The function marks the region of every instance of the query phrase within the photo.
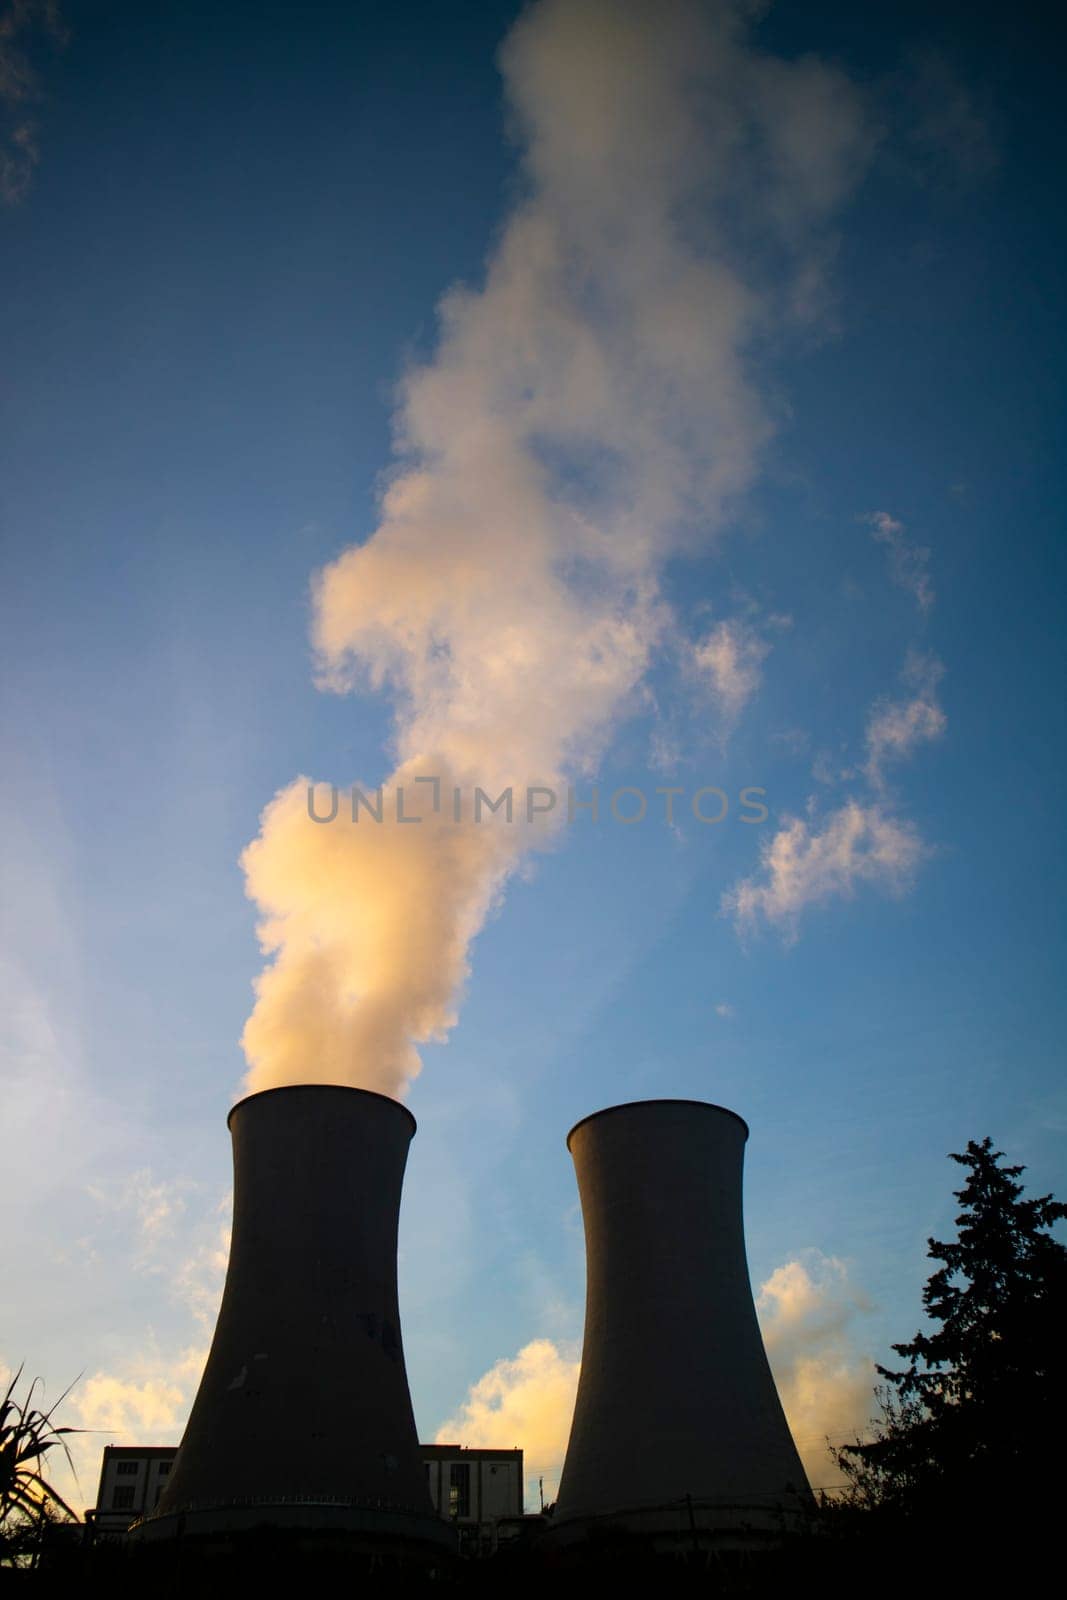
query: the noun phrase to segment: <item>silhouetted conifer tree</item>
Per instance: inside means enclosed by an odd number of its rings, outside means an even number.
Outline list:
[[[1067,1326],[1067,1250],[1047,1231],[1067,1214],[1067,1206],[1048,1196],[1028,1200],[1017,1180],[1025,1169],[1000,1165],[1004,1157],[987,1138],[950,1157],[967,1169],[955,1243],[930,1239],[928,1256],[943,1263],[926,1284],[922,1300],[933,1329],[893,1348],[908,1363],[901,1371],[878,1367],[885,1384],[878,1392],[883,1416],[875,1439],[834,1450],[836,1462],[849,1482],[851,1504],[943,1532],[951,1530],[1026,1539],[1053,1491],[1045,1476],[1060,1477],[1065,1423],[1065,1330]]]

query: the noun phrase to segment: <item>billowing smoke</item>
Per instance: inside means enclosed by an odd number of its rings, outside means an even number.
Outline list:
[[[261,941],[269,958],[243,1039],[252,1089],[303,1080],[336,1081],[397,1093],[420,1068],[416,1045],[447,1034],[475,935],[527,851],[550,840],[563,808],[527,819],[526,786],[559,789],[567,776],[590,771],[615,722],[630,706],[670,620],[658,584],[669,555],[713,538],[750,482],[772,425],[755,376],[775,335],[815,312],[830,222],[863,165],[867,142],[854,91],[839,72],[809,57],[789,62],[759,52],[747,37],[748,6],[671,0],[540,0],[513,27],[499,56],[522,153],[523,192],[487,264],[484,286],[445,295],[437,355],[403,382],[396,423],[398,461],[375,532],[316,576],[313,633],[323,688],[387,690],[396,705],[395,770],[384,786],[380,823],[363,807],[353,823],[346,791],[332,824],[309,821],[305,777],[276,795],[243,859],[249,893],[262,912]],[[514,785],[514,810],[472,816],[475,786],[494,799]]]

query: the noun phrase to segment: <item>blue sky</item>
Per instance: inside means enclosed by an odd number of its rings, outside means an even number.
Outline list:
[[[813,99],[795,126],[831,196],[772,233],[796,186],[769,202],[748,170],[714,167],[722,203],[685,191],[692,258],[725,260],[760,312],[725,341],[744,371],[748,460],[724,499],[704,471],[701,408],[667,416],[631,488],[636,500],[678,439],[697,498],[656,537],[656,620],[637,615],[643,654],[609,708],[573,725],[601,786],[764,787],[767,823],[702,825],[579,823],[511,864],[504,894],[473,942],[457,1025],[423,1056],[407,1099],[418,1120],[401,1226],[406,1352],[420,1430],[491,1428],[472,1386],[499,1363],[497,1405],[530,1435],[529,1466],[558,1467],[558,1415],[581,1337],[583,1257],[566,1129],[599,1106],[653,1096],[708,1098],[749,1120],[746,1212],[751,1266],[784,1391],[818,1369],[827,1417],[793,1421],[804,1436],[861,1424],[868,1367],[917,1326],[926,1236],[952,1228],[950,1152],[989,1132],[1039,1191],[1063,1191],[1062,966],[1062,338],[1057,306],[1063,125],[1052,63],[1031,16],[958,8],[827,6],[772,9],[736,49],[800,82],[813,56],[847,88],[831,164]],[[272,797],[302,773],[341,784],[388,781],[408,714],[404,692],[326,693],[315,686],[313,575],[380,530],[401,377],[442,371],[436,306],[459,281],[485,324],[484,268],[534,184],[494,58],[517,8],[68,4],[59,39],[34,11],[16,41],[35,72],[35,94],[3,104],[8,197],[3,209],[3,790],[5,1099],[11,1112],[4,1360],[41,1372],[53,1394],[78,1374],[88,1469],[101,1442],[177,1438],[212,1320],[229,1175],[225,1115],[247,1069],[239,1044],[262,961],[239,861]],[[569,70],[568,16],[603,26],[596,5],[535,6],[512,82],[550,100]],[[564,430],[538,440],[560,496],[624,541],[634,530]],[[881,818],[895,866],[819,852],[848,801]],[[737,419],[716,357],[693,378],[712,442]],[[604,309],[643,240],[614,263],[590,256],[608,354],[630,351]],[[797,877],[776,879],[760,852],[792,828]],[[19,169],[17,131],[31,124],[37,161]],[[568,109],[582,154],[581,71]],[[594,573],[575,605],[600,604],[606,580]],[[747,882],[749,924],[727,909]]]

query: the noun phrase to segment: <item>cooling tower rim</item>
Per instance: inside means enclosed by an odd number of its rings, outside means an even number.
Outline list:
[[[357,1095],[365,1098],[388,1103],[402,1113],[410,1121],[412,1137],[417,1130],[417,1122],[409,1109],[391,1096],[353,1086],[330,1083],[302,1083],[274,1087],[248,1094],[234,1104],[227,1115],[227,1127],[231,1127],[232,1118],[236,1112],[254,1101],[261,1101],[271,1096],[285,1095],[310,1090],[320,1095],[326,1092],[344,1095]]]
[[[685,1106],[698,1107],[702,1110],[717,1112],[732,1118],[741,1124],[747,1141],[750,1130],[747,1123],[739,1114],[721,1105],[693,1099],[664,1097],[625,1103],[601,1109],[582,1118],[570,1129],[566,1139],[567,1150],[571,1150],[571,1140],[577,1131],[591,1121],[619,1112],[630,1111],[640,1108],[656,1106]]]

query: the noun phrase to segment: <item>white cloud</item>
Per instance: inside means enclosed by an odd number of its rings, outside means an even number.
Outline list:
[[[720,1002],[715,1005],[715,1010],[718,1016],[725,1019],[731,1018],[736,1014],[733,1006],[726,1002]]]
[[[866,731],[867,760],[864,770],[871,785],[880,790],[884,785],[884,769],[888,763],[906,760],[920,744],[936,740],[943,735],[947,725],[947,718],[937,699],[936,688],[944,670],[934,658],[910,655],[903,677],[915,690],[911,698],[897,701],[881,700],[873,708]]]
[[[87,1186],[87,1192],[102,1210],[113,1215],[126,1215],[132,1219],[135,1232],[137,1263],[143,1265],[150,1264],[159,1250],[172,1238],[185,1213],[187,1183],[156,1181],[149,1169],[145,1168],[120,1178],[99,1179]]]
[[[909,652],[902,675],[912,692],[908,700],[880,700],[872,707],[866,730],[867,759],[862,768],[835,767],[825,751],[818,754],[811,775],[825,785],[864,776],[877,797],[868,803],[852,797],[821,818],[815,797],[808,800],[808,818],[785,818],[780,828],[760,845],[760,871],[738,882],[722,896],[721,907],[742,934],[754,931],[761,919],[779,928],[790,942],[796,939],[801,915],[808,907],[851,896],[865,883],[897,896],[910,889],[919,863],[930,853],[914,824],[893,814],[885,793],[885,766],[909,757],[917,746],[941,737],[948,722],[935,694],[943,669],[935,657]]]
[[[232,1196],[228,1189],[214,1205],[205,1203],[198,1184],[186,1179],[157,1180],[147,1168],[122,1177],[97,1180],[86,1189],[108,1219],[108,1246],[113,1255],[117,1250],[136,1271],[164,1279],[171,1298],[184,1307],[207,1332],[211,1329],[218,1311],[229,1253]],[[115,1227],[124,1217],[132,1223],[132,1236],[123,1237]],[[95,1249],[92,1232],[85,1239],[86,1249]]]
[[[896,584],[911,593],[921,612],[926,613],[933,607],[935,596],[928,570],[930,555],[929,549],[910,543],[905,536],[904,524],[883,511],[870,514],[864,519],[872,529],[872,538],[887,547],[892,578]]]
[[[436,1430],[436,1442],[475,1446],[523,1449],[530,1506],[537,1502],[537,1478],[544,1477],[546,1503],[555,1499],[569,1435],[581,1362],[571,1348],[543,1338],[526,1344],[514,1357],[498,1360],[469,1390],[463,1405]]]
[[[813,1249],[777,1268],[760,1287],[756,1302],[765,1344],[789,1424],[812,1486],[822,1487],[837,1479],[825,1442],[846,1443],[862,1433],[874,1408],[873,1391],[878,1378],[873,1362],[854,1348],[851,1332],[856,1316],[870,1309],[865,1296],[850,1283],[844,1262]]]
[[[761,1287],[756,1301],[765,1344],[793,1436],[814,1484],[827,1483],[826,1437],[841,1443],[860,1432],[872,1408],[873,1364],[851,1348],[850,1331],[855,1316],[868,1308],[864,1296],[849,1283],[844,1263],[813,1250],[777,1269]],[[576,1347],[539,1338],[523,1347],[514,1357],[500,1359],[472,1385],[461,1407],[436,1430],[436,1442],[489,1447],[523,1447],[530,1503],[537,1502],[536,1479],[544,1475],[546,1503],[555,1498],[567,1448],[581,1361]]]
[[[704,681],[719,713],[724,731],[729,732],[758,688],[762,677],[762,664],[772,647],[752,625],[740,618],[721,621],[705,638],[692,648],[693,668]]]
[[[847,780],[855,776],[853,769],[838,764],[833,754],[825,750],[820,750],[816,754],[811,767],[811,777],[818,783],[826,787],[834,787],[838,782]]]
[[[732,915],[740,932],[753,931],[761,919],[780,928],[789,940],[796,938],[800,914],[809,907],[852,896],[859,885],[871,885],[896,896],[908,890],[917,867],[927,851],[913,825],[893,817],[877,804],[865,805],[851,799],[825,817],[821,827],[799,818],[789,819],[761,848],[761,873],[739,882],[723,896],[722,911]]]
[[[86,1504],[94,1502],[103,1450],[105,1444],[178,1446],[207,1358],[207,1348],[190,1347],[170,1353],[161,1353],[147,1334],[145,1351],[116,1370],[98,1370],[78,1382],[64,1408],[64,1419],[82,1431],[68,1437],[77,1480],[70,1485]]]
[[[178,1445],[206,1361],[207,1348],[189,1347],[164,1353],[159,1350],[150,1332],[146,1332],[144,1350],[111,1370],[99,1369],[74,1381],[66,1395],[37,1386],[33,1402],[43,1411],[53,1410],[53,1426],[76,1430],[64,1437],[69,1455],[58,1447],[48,1454],[44,1475],[74,1510],[82,1510],[95,1504],[103,1450],[106,1444]],[[5,1387],[13,1374],[12,1369],[0,1359],[0,1383]],[[24,1373],[16,1395],[24,1395],[33,1375]]]
[[[205,1333],[213,1332],[219,1309],[230,1252],[231,1227],[228,1219],[232,1206],[231,1198],[228,1193],[219,1203],[216,1216],[201,1224],[183,1256],[170,1273],[170,1286],[173,1294],[191,1313]],[[219,1220],[219,1213],[224,1214],[226,1220]]]
[[[206,1350],[189,1349],[170,1361],[151,1356],[136,1362],[122,1375],[99,1371],[82,1380],[71,1397],[68,1408],[77,1426],[106,1437],[106,1442],[149,1444],[176,1443],[206,1360]]]

